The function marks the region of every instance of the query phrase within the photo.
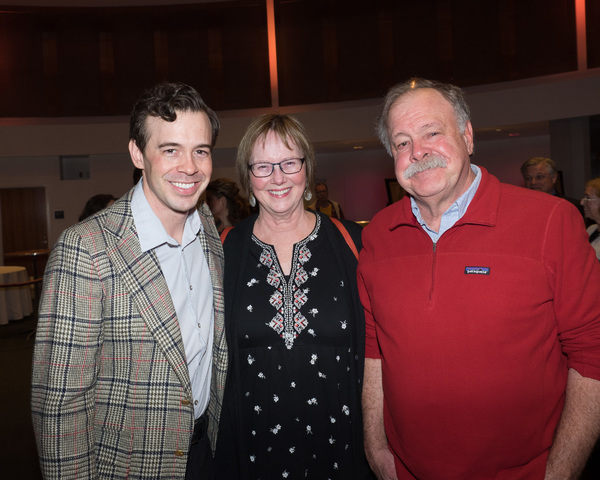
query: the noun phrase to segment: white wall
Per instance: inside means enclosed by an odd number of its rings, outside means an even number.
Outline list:
[[[388,200],[385,184],[385,178],[394,178],[393,160],[382,149],[374,150],[354,151],[343,153],[317,154],[317,179],[326,181],[329,193],[329,198],[340,203],[342,207],[346,218],[357,221],[362,220],[370,220],[374,214],[386,206]]]
[[[92,196],[98,194],[110,194],[119,197],[131,187],[133,183],[132,177],[133,167],[128,154],[90,155],[90,179],[76,180],[61,180],[59,160],[57,156],[0,158],[0,188],[39,187],[44,187],[46,192],[47,219],[49,232],[48,243],[50,249],[62,231],[69,226],[76,223],[87,200]],[[54,219],[54,211],[64,211],[64,219]]]
[[[77,221],[87,199],[99,193],[108,193],[118,197],[131,188],[133,166],[127,153],[90,156],[90,180],[61,180],[58,156],[0,158],[0,188],[31,187],[46,187],[47,217],[49,229],[49,246],[53,245],[62,231]],[[393,161],[382,148],[341,153],[317,153],[317,178],[327,180],[330,197],[341,204],[348,219],[357,220],[369,220],[388,203],[385,178],[394,178]],[[528,158],[539,155],[550,156],[550,136],[537,136],[533,137],[520,137],[497,141],[476,141],[476,151],[473,162],[486,168],[504,182],[521,185],[520,165]],[[235,149],[215,149],[213,161],[213,178],[226,177],[235,179],[234,159]],[[64,210],[65,219],[54,219],[54,211]],[[579,197],[582,192],[567,192],[570,196]]]
[[[550,135],[540,135],[542,136],[522,137],[516,137],[499,140],[481,141],[479,143],[475,137],[475,152],[472,159],[473,163],[484,167],[503,182],[519,186],[523,186],[523,180],[520,170],[521,165],[530,158],[537,156],[550,157]]]
[[[0,188],[46,186],[48,207],[49,245],[53,244],[61,231],[75,221],[88,198],[97,193],[110,193],[118,197],[132,185],[132,167],[127,153],[128,119],[123,117],[114,118],[0,119]],[[360,102],[280,108],[280,113],[295,113],[306,126],[317,147],[318,178],[327,179],[331,198],[341,203],[348,218],[356,220],[368,220],[387,203],[385,179],[394,177],[392,161],[379,147],[356,151],[351,148],[356,143],[374,144],[374,123],[378,110],[379,98]],[[466,89],[475,129],[581,117],[600,113],[600,68],[588,71]],[[504,182],[522,185],[519,167],[528,157],[540,155],[551,156],[550,136],[504,138],[500,140],[479,140],[476,133],[476,150],[473,162],[485,167]],[[270,110],[236,111],[219,112],[222,128],[214,155],[213,178],[224,177],[235,178],[233,158],[238,144],[246,127],[254,116]],[[589,166],[589,153],[584,152],[559,163],[567,178],[567,195],[579,198],[585,179],[583,173]],[[90,155],[91,179],[60,181],[58,155]],[[340,147],[337,153],[319,153],[319,146],[332,143]],[[54,219],[55,210],[65,210],[65,219]],[[567,136],[565,143],[572,140],[577,142],[580,136]]]

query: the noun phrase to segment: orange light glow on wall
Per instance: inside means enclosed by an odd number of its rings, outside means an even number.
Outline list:
[[[585,0],[575,0],[575,14],[576,18],[577,42],[578,71],[587,69],[587,55],[586,32],[586,9]]]
[[[275,22],[274,9],[274,0],[267,0],[267,17],[268,39],[269,60],[271,95],[271,99],[272,107],[279,108],[278,87],[277,57]]]

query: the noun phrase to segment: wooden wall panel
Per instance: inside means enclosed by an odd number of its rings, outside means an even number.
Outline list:
[[[288,105],[326,102],[331,97],[326,90],[326,71],[324,47],[325,40],[322,10],[326,7],[326,1],[320,7],[319,2],[301,1],[289,2],[276,0],[275,7],[276,34],[279,88],[279,99],[281,105]]]
[[[57,18],[56,25],[58,83],[60,94],[60,110],[63,115],[81,116],[98,114],[107,115],[112,113],[102,105],[100,62],[100,23],[98,18],[92,14],[71,13]]]
[[[381,27],[378,9],[372,8],[372,3],[359,0],[349,0],[347,8],[333,17],[337,28],[337,41],[335,53],[337,57],[338,68],[335,77],[337,88],[337,99],[342,100],[348,100],[364,98],[373,98],[378,96],[382,87],[382,68],[381,59],[377,53],[380,49],[380,42],[379,31]]]
[[[544,0],[528,0],[527,2],[521,1],[515,1],[516,16],[516,31],[517,59],[516,68],[518,78],[533,77],[577,70],[576,24],[575,19],[575,2],[571,0],[555,0],[551,2]]]
[[[127,115],[142,90],[162,80],[178,80],[193,84],[214,110],[258,108],[271,106],[265,0],[235,1],[172,6],[105,8],[7,8],[0,13],[0,116],[66,116]],[[390,85],[414,75],[452,82],[462,86],[478,85],[573,71],[577,66],[574,0],[422,0],[413,3],[388,0],[275,0],[280,105],[289,105],[345,101],[382,96]],[[588,0],[588,60],[591,68],[600,66],[599,2]]]
[[[266,107],[270,106],[270,94],[266,18],[266,5],[262,2],[231,1],[223,3],[210,3],[164,7],[90,8],[10,8],[0,13],[0,117],[128,115],[141,92],[159,81],[182,81],[195,86],[214,110]]]
[[[418,2],[395,2],[391,0],[374,0],[369,3],[352,0],[327,0],[323,3],[312,0],[276,0],[276,17],[279,43],[280,97],[282,104],[329,102],[380,96],[391,84],[413,76],[418,76],[451,82],[464,86],[492,83],[571,71],[577,68],[575,13],[573,0],[529,0],[524,2],[517,0],[422,0]]]
[[[223,9],[219,10],[219,22],[221,38],[222,97],[217,98],[217,103],[225,109],[235,109],[242,105],[246,108],[257,108],[271,105],[271,97],[268,52],[267,14],[264,2],[246,2],[233,10]]]
[[[507,2],[491,1],[484,2],[478,1],[455,1],[451,12],[452,62],[451,72],[445,72],[449,80],[460,85],[481,84],[495,82],[510,75],[510,67],[508,63],[511,54],[503,55],[503,48],[501,25],[505,27],[508,35],[512,34],[512,24],[506,19],[513,18],[510,12],[505,12]],[[474,19],[488,19],[485,21],[474,21]]]
[[[448,3],[439,3],[433,0],[425,0],[418,2],[410,2],[405,5],[394,5],[391,15],[394,42],[392,51],[387,53],[393,57],[394,71],[393,84],[410,77],[417,76],[432,79],[440,79],[447,75],[443,70],[445,65],[447,71],[450,67],[452,46],[452,39],[447,20],[448,12]],[[387,51],[386,45],[380,47]]]
[[[154,32],[153,17],[146,13],[123,12],[119,15],[114,16],[112,20],[113,41],[115,100],[115,112],[123,114],[130,112],[136,100],[144,89],[148,88],[157,82],[155,63]]]
[[[36,21],[32,22],[28,16],[20,13],[6,13],[0,15],[0,116],[35,116],[40,109],[44,111],[44,93],[43,49],[42,38]]]
[[[214,84],[211,80],[211,75],[219,75],[210,64],[211,53],[218,57],[221,56],[218,42],[210,43],[211,31],[213,27],[211,12],[203,12],[191,11],[183,17],[177,13],[166,14],[158,23],[161,31],[165,32],[165,45],[168,61],[168,73],[169,79],[187,83],[195,87],[201,94],[208,105],[214,105],[214,100],[218,95]],[[160,80],[166,79],[162,74]]]

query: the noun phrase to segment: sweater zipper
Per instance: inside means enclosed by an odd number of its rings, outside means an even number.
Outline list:
[[[433,247],[432,270],[431,285],[429,295],[429,300],[432,301],[435,286],[436,268],[437,253],[436,249],[437,243],[433,242]]]

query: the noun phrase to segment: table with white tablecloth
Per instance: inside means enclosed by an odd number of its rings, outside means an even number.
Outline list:
[[[6,287],[1,285],[25,283],[29,280],[26,267],[10,266],[0,266],[0,325],[4,325],[8,324],[10,320],[18,320],[23,318],[32,314],[32,308],[31,285],[25,285]]]

